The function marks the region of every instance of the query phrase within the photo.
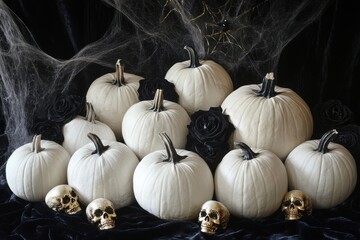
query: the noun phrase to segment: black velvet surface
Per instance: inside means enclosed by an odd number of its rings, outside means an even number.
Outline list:
[[[48,208],[44,202],[27,202],[16,197],[7,187],[2,169],[0,181],[0,239],[205,239],[360,239],[360,191],[357,187],[351,196],[340,205],[330,209],[314,210],[312,215],[299,220],[286,221],[279,211],[266,218],[253,220],[231,217],[227,230],[214,236],[202,234],[196,219],[178,222],[161,220],[148,213],[135,204],[117,210],[117,224],[114,229],[101,231],[87,222],[84,209],[78,214],[70,216],[55,212]],[[333,115],[318,121],[314,133],[320,135],[324,130],[324,122],[328,123],[339,118],[339,121],[327,127],[342,127],[351,126],[350,130],[354,137],[349,140],[345,137],[337,140],[348,146],[356,159],[358,168],[360,167],[359,150],[360,98],[359,94],[360,60],[360,16],[357,12],[356,1],[343,1],[339,0],[330,2],[320,19],[307,27],[287,45],[281,55],[278,68],[278,84],[296,90],[317,114],[320,106],[329,106],[328,100],[340,102],[352,113],[350,122],[341,122],[343,109],[334,108],[329,111]],[[87,45],[101,37],[112,20],[114,10],[100,1],[43,0],[39,1],[7,0],[6,4],[15,12],[29,29],[42,50],[59,59],[68,59]],[[71,87],[71,91],[83,97],[93,78],[109,71],[101,68],[94,74],[93,69],[81,74]],[[0,122],[0,144],[1,163],[6,162],[5,155],[8,143],[5,133],[5,121],[1,115]],[[249,80],[237,81],[237,77],[245,74],[239,70],[232,72],[235,87],[252,82]]]

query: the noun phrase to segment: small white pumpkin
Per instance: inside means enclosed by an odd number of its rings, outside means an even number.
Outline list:
[[[313,121],[311,112],[307,104],[300,96],[290,89],[276,86],[276,84],[273,73],[268,73],[264,78],[261,88],[256,84],[245,85],[232,92],[224,101],[221,106],[225,114],[229,115],[229,119],[235,128],[234,134],[230,139],[230,143],[237,142],[244,142],[253,147],[269,150],[277,155],[280,159],[284,161],[289,152],[302,142],[311,139],[313,128]]]
[[[240,149],[234,149],[226,154],[216,169],[214,178],[215,186],[215,195],[218,200],[228,207],[230,213],[238,217],[255,218],[267,217],[276,211],[280,207],[284,196],[288,189],[288,184],[287,173],[283,163],[276,155],[269,151],[261,149],[252,149],[244,143],[238,143]]]
[[[101,141],[99,137],[89,132],[88,137],[91,139],[92,143],[87,144],[76,151],[71,158],[68,167],[68,184],[78,193],[80,201],[86,205],[95,199],[102,197],[114,202],[115,209],[129,205],[134,202],[134,198],[132,180],[134,171],[139,161],[135,154],[124,144],[119,142],[106,140]],[[103,143],[108,145],[103,146]]]
[[[135,169],[133,181],[134,181],[134,193],[137,201],[141,207],[150,213],[162,219],[169,220],[187,220],[196,218],[203,203],[212,198],[214,190],[213,177],[211,172],[207,164],[200,156],[193,152],[181,149],[175,149],[169,137],[166,133],[159,133],[165,145],[165,150],[154,151],[143,158]]]
[[[175,63],[167,72],[164,78],[173,83],[179,96],[179,104],[183,106],[190,115],[199,110],[207,110],[211,107],[218,107],[223,101],[233,90],[233,85],[232,80],[227,71],[219,64],[211,60],[205,60],[199,61],[198,56],[195,50],[189,46],[185,46],[185,48],[188,52],[191,60]]]
[[[87,135],[90,132],[95,134],[102,139],[113,141],[117,141],[115,135],[111,128],[105,124],[95,119],[96,114],[95,113],[93,107],[91,103],[86,103],[86,114],[85,118],[81,116],[78,116],[63,126],[62,132],[64,137],[63,146],[71,155],[77,150],[81,147],[90,142],[91,142]]]
[[[86,100],[92,104],[96,113],[98,120],[108,125],[113,131],[118,141],[122,141],[122,120],[124,115],[128,108],[139,101],[138,94],[139,82],[143,77],[124,72],[124,65],[119,59],[116,63],[116,72],[106,74],[93,81],[89,88],[86,95]]]
[[[188,130],[187,126],[191,120],[184,108],[180,105],[174,102],[168,101],[163,99],[163,90],[158,89],[155,94],[154,100],[142,101],[131,106],[125,114],[123,120],[123,135],[124,141],[129,148],[141,159],[146,155],[156,150],[163,149],[163,143],[160,138],[157,137],[160,132],[167,132],[171,138],[176,149],[177,148],[185,148]]]
[[[28,143],[21,146],[14,151],[9,158],[6,164],[6,177],[9,187],[14,194],[20,198],[29,201],[44,201],[47,193],[54,187],[61,184],[65,184],[67,179],[67,168],[70,157],[69,153],[59,144],[55,142],[46,140],[41,140],[41,135],[35,135],[33,139],[32,143]]]
[[[337,135],[337,130],[330,130],[322,136],[321,140],[310,140],[303,143],[296,147],[289,155],[285,161],[285,166],[288,173],[289,185],[289,190],[297,189],[301,190],[311,197],[314,208],[325,209],[333,207],[341,203],[348,198],[355,188],[357,180],[357,172],[356,163],[350,152],[343,146],[339,144],[331,142],[332,138]]]

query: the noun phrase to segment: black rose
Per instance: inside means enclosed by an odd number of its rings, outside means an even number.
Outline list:
[[[84,102],[81,98],[80,96],[74,95],[59,95],[55,100],[52,105],[48,108],[48,120],[62,124],[64,124],[70,121],[82,112],[84,108]]]
[[[228,116],[223,114],[221,107],[213,107],[206,111],[201,110],[194,112],[191,116],[191,121],[188,126],[189,132],[189,136],[202,143],[207,145],[216,146],[228,141],[229,138],[235,127],[230,123]]]
[[[221,107],[213,107],[206,111],[200,110],[196,112],[191,115],[191,121],[188,127],[189,132],[188,133],[187,140],[186,149],[198,153],[208,164],[211,170],[214,171],[216,167],[223,157],[229,150],[228,140],[230,136],[234,129],[234,127],[230,122],[228,116],[223,114]]]
[[[157,89],[163,89],[164,99],[177,103],[179,99],[179,96],[175,90],[175,88],[174,84],[170,82],[163,78],[155,77],[157,78],[153,78],[143,79],[139,81],[140,84],[138,90],[139,95],[139,99],[140,101],[147,100],[153,100]]]
[[[315,106],[313,110],[314,128],[314,138],[319,138],[326,132],[332,129],[346,124],[351,123],[353,116],[353,112],[345,105],[339,100],[329,100],[319,104]]]
[[[348,149],[355,159],[356,159],[360,160],[360,125],[350,124],[348,125],[343,126],[336,128],[336,129],[338,133],[334,139],[334,142],[338,143],[342,145]]]
[[[41,134],[41,139],[53,141],[59,143],[60,145],[64,142],[64,137],[62,133],[62,127],[58,122],[54,122],[46,119],[35,119],[31,128],[31,133],[35,135],[36,134],[37,135]]]
[[[203,158],[208,165],[213,174],[214,173],[215,173],[216,168],[219,163],[220,163],[222,159],[229,150],[229,145],[228,143],[224,143],[217,146],[212,146],[208,145],[198,142],[195,140],[190,140],[188,143],[190,149],[187,149],[199,154],[199,156]]]

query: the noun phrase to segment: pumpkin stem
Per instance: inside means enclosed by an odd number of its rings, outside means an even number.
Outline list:
[[[95,134],[91,133],[88,133],[87,135],[92,142],[94,143],[96,150],[95,150],[90,154],[94,154],[97,153],[100,157],[109,147],[108,145],[104,146],[101,141],[99,137]]]
[[[32,143],[32,147],[31,151],[37,153],[38,153],[44,150],[45,149],[41,147],[41,135],[35,135],[33,138]]]
[[[167,154],[167,159],[163,160],[167,162],[171,162],[175,164],[179,162],[187,157],[186,155],[184,156],[178,155],[174,146],[169,136],[164,132],[160,133],[159,134],[164,143]]]
[[[153,104],[151,108],[148,110],[152,110],[158,112],[162,112],[160,111],[164,110],[163,103],[164,96],[163,95],[163,89],[157,89],[154,97]]]
[[[187,50],[189,54],[190,62],[189,68],[195,68],[201,66],[201,64],[200,64],[197,52],[194,49],[194,48],[187,46],[186,46],[183,48]]]
[[[276,95],[275,88],[276,83],[273,72],[269,72],[271,73],[267,73],[263,80],[261,88],[257,93],[257,96],[262,96],[267,98],[271,98],[275,96]]]
[[[95,122],[95,117],[96,117],[94,109],[91,103],[90,102],[86,102],[86,114],[85,119],[90,122],[93,123]]]
[[[122,59],[118,59],[115,65],[115,70],[116,68],[115,75],[115,81],[114,79],[113,84],[118,86],[119,87],[123,86],[125,85],[124,72],[124,65],[121,60]]]
[[[237,142],[236,141],[235,146],[240,147],[240,148],[243,152],[243,156],[242,156],[244,160],[250,160],[254,158],[259,154],[254,152],[253,152],[249,146],[242,142]]]
[[[328,146],[329,144],[332,140],[338,133],[336,130],[336,128],[325,133],[321,138],[318,147],[314,150],[320,152],[324,154],[329,151]]]

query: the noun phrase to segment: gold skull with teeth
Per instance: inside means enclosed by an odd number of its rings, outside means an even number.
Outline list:
[[[212,234],[226,229],[229,221],[230,214],[227,208],[220,202],[213,200],[209,200],[203,204],[199,213],[198,220],[198,221],[201,225],[201,232]]]
[[[284,215],[286,220],[294,220],[302,218],[305,215],[311,215],[312,211],[312,203],[310,197],[308,196],[303,192],[299,190],[293,190],[286,193],[283,199],[282,206],[282,212]]]

